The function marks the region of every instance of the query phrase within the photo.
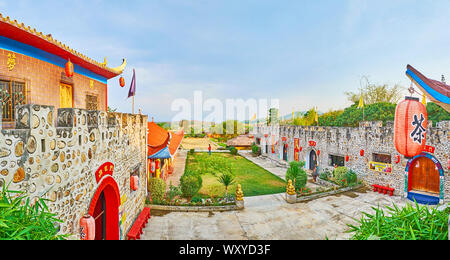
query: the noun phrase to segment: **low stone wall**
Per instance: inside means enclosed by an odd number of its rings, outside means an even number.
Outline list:
[[[179,212],[219,212],[232,211],[241,210],[237,205],[215,206],[175,206],[155,205],[146,205],[146,207],[150,207],[151,209],[164,211]]]
[[[342,188],[340,189],[327,192],[320,193],[314,194],[307,196],[297,197],[295,203],[300,203],[318,199],[321,198],[335,195],[351,191],[357,190],[364,187],[364,185],[357,185],[357,186]]]

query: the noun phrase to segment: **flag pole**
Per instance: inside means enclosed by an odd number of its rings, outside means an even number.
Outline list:
[[[134,114],[134,110],[135,98],[135,92],[133,95],[132,111],[132,114]]]

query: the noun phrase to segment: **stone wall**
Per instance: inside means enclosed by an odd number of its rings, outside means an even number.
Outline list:
[[[299,138],[302,149],[299,160],[308,161],[311,150],[320,151],[318,163],[320,172],[333,170],[329,160],[329,154],[344,157],[349,156],[349,161],[345,162],[345,166],[357,172],[360,178],[370,185],[374,184],[394,186],[396,195],[405,195],[405,170],[408,160],[401,156],[400,163],[395,163],[397,153],[394,143],[393,122],[388,122],[385,127],[381,122],[362,122],[358,128],[342,127],[329,127],[311,126],[307,127],[297,126],[259,126],[255,128],[255,138],[261,138],[262,154],[276,160],[282,160],[282,150],[284,145],[288,144],[288,161],[294,161],[294,139]],[[442,165],[445,175],[444,193],[446,201],[450,201],[450,174],[448,169],[450,149],[449,145],[450,135],[450,122],[441,122],[435,127],[428,126],[427,145],[435,147],[435,151],[433,155]],[[391,155],[392,161],[392,173],[377,172],[369,169],[369,162],[373,160],[373,153]],[[275,136],[275,153],[271,152],[272,136]],[[309,141],[317,142],[315,147],[309,146]],[[265,144],[269,144],[268,154],[265,150]],[[364,156],[360,155],[360,150],[364,150]],[[282,141],[284,136],[287,141]]]
[[[146,146],[147,116],[113,113],[108,113],[101,111],[90,111],[79,109],[58,109],[57,116],[53,106],[30,105],[16,107],[16,129],[0,131],[0,183],[10,184],[9,189],[25,191],[32,201],[41,198],[46,198],[50,200],[48,204],[50,211],[56,214],[63,222],[60,227],[60,234],[73,234],[72,239],[79,238],[79,223],[82,216],[87,213],[94,195],[101,182],[106,176],[97,183],[95,173],[105,162],[110,162],[115,165],[112,177],[119,187],[121,203],[119,210],[121,219],[120,228],[121,239],[125,237],[135,219],[145,205],[146,189]],[[137,169],[139,174],[139,188],[136,192],[130,189],[130,173]]]

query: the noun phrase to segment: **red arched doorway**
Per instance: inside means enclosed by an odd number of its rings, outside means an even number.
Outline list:
[[[419,157],[413,161],[409,169],[409,175],[408,191],[417,191],[421,192],[430,193],[434,195],[439,196],[440,192],[440,173],[438,168],[436,164],[432,160],[427,157]]]
[[[106,176],[101,182],[95,193],[90,205],[89,211],[89,215],[93,216],[96,220],[96,226],[95,224],[96,233],[95,240],[119,240],[119,216],[120,196],[119,189],[117,184],[111,176]]]

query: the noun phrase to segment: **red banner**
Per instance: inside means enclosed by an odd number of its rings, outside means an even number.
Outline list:
[[[299,157],[300,147],[300,143],[298,138],[295,138],[294,141],[294,160],[298,162],[299,162]]]
[[[112,176],[113,174],[114,166],[112,163],[108,162],[106,163],[105,163],[101,166],[99,168],[96,172],[95,175],[97,183],[99,183],[102,178],[106,175],[108,175]]]
[[[435,147],[429,146],[425,146],[424,151],[430,153],[434,154],[435,150]]]
[[[317,146],[316,145],[316,142],[314,141],[309,141],[309,145],[313,147]]]

